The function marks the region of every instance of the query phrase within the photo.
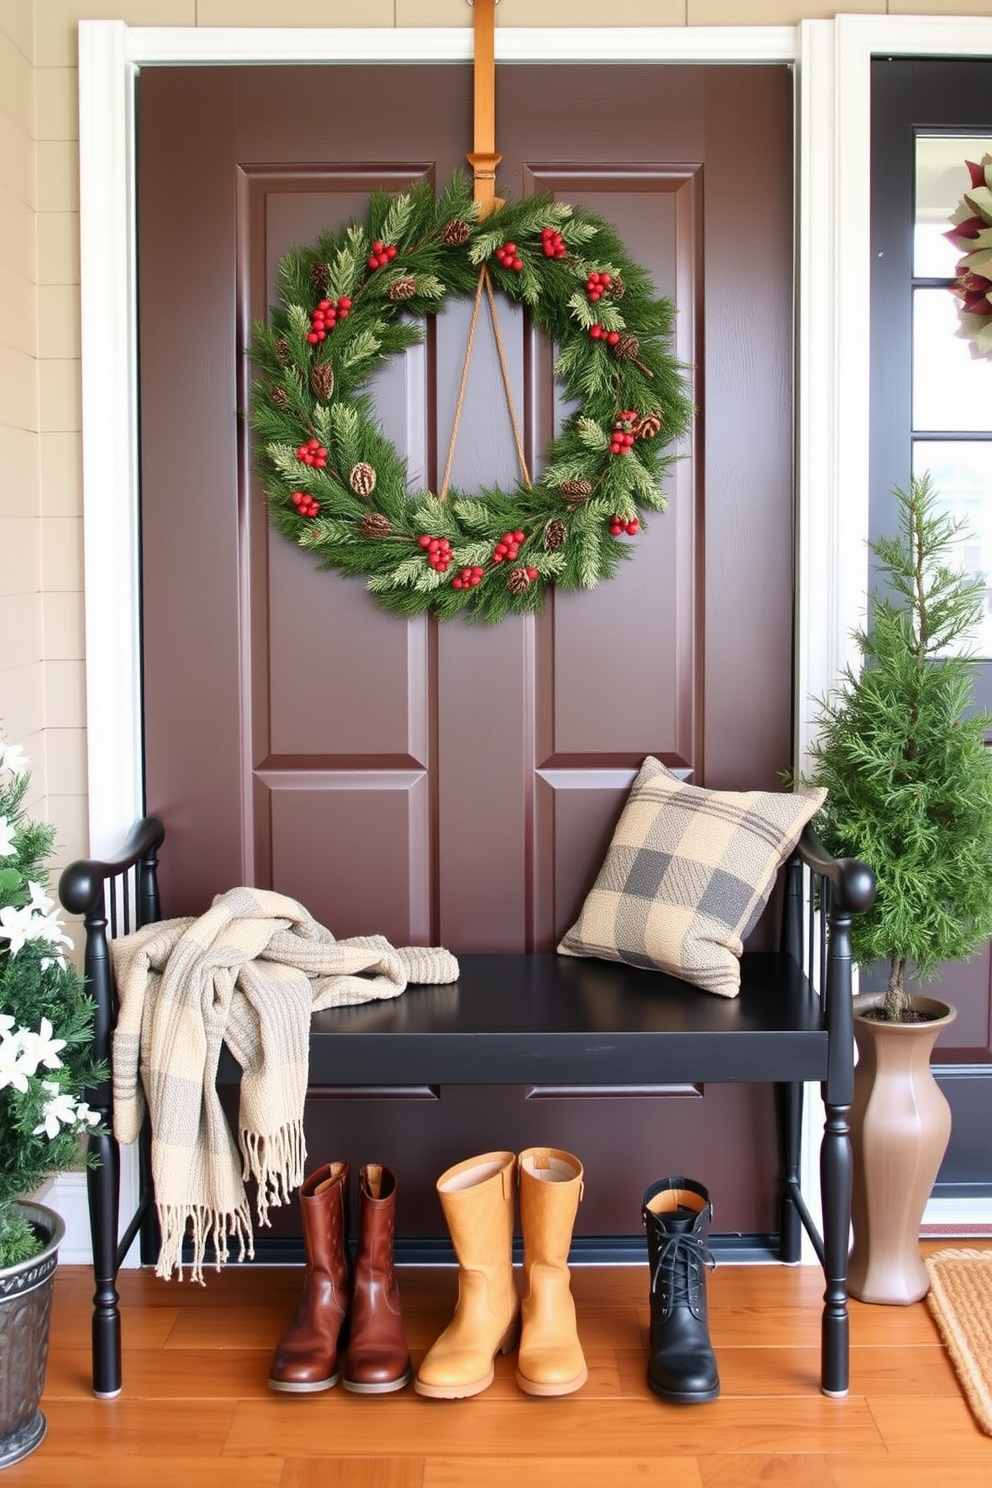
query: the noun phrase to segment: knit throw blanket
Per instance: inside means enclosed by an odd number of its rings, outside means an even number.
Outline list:
[[[338,940],[296,901],[270,891],[241,887],[217,896],[208,912],[200,917],[162,921],[110,942],[120,1007],[113,1039],[114,1129],[119,1142],[136,1140],[147,1107],[151,1119],[153,1176],[162,1240],[156,1274],[182,1277],[181,1252],[188,1225],[192,1234],[192,1279],[203,1281],[204,1248],[212,1241],[218,1268],[228,1257],[228,1238],[238,1241],[240,1259],[253,1255],[252,1219],[243,1181],[256,1180],[258,1224],[268,1225],[268,1207],[281,1205],[303,1181],[306,1152],[303,1123],[311,1013],[331,1007],[396,997],[411,983],[448,983],[458,979],[458,961],[444,948],[395,948],[378,935]],[[215,1087],[221,1044],[225,1042],[242,1070],[236,1146]]]

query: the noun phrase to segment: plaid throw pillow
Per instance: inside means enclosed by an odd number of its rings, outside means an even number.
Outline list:
[[[724,997],[739,994],[741,946],[767,903],[778,869],[827,795],[823,789],[792,793],[715,791],[685,784],[649,755],[635,779],[604,862],[576,922],[558,945],[559,954],[596,957],[664,971]]]

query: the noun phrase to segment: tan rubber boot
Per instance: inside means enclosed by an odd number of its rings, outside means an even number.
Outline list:
[[[519,1388],[530,1395],[553,1396],[568,1394],[580,1388],[587,1378],[587,1367],[577,1334],[576,1316],[567,1261],[574,1222],[583,1187],[583,1166],[576,1157],[557,1149],[533,1148],[521,1153],[518,1159],[521,1222],[524,1248],[523,1272],[525,1285],[522,1306],[522,1327],[516,1380]]]
[[[415,1391],[431,1398],[454,1399],[477,1395],[493,1381],[495,1355],[513,1348],[518,1336],[519,1300],[513,1280],[512,1261],[515,1173],[516,1156],[507,1152],[490,1152],[451,1167],[437,1180],[437,1190],[459,1265],[459,1294],[453,1319],[426,1355],[416,1375]]]

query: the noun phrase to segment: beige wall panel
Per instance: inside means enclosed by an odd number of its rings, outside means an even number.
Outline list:
[[[18,600],[25,595],[39,596],[42,588],[42,561],[39,523],[32,515],[4,518],[0,529],[0,549],[3,553],[3,579],[4,599]],[[0,629],[3,636],[5,654],[11,640],[11,633],[5,629]],[[37,637],[38,648],[35,654],[40,655],[40,609]]]
[[[44,516],[79,516],[82,511],[82,450],[81,437],[78,431],[42,433],[38,441],[38,453],[40,492],[40,509]]]
[[[23,52],[9,36],[0,29],[0,109],[25,131],[30,132],[32,125],[33,106],[32,99],[32,66]]]
[[[61,793],[50,763],[47,769],[47,791],[45,805],[45,815],[56,827],[55,843],[51,863],[50,887],[53,892],[57,884],[58,874],[66,864],[82,854],[88,839],[87,803],[85,795]],[[46,732],[46,747],[50,751],[58,732],[48,728]]]
[[[33,60],[33,22],[34,0],[0,0],[0,31],[11,40],[26,59]]]
[[[560,0],[501,0],[496,13],[496,27],[548,27],[685,26],[686,0],[617,0],[607,8],[598,0],[570,0],[566,8]],[[396,0],[396,25],[400,27],[455,27],[472,25],[472,9],[461,0]]]
[[[35,359],[26,353],[0,343],[0,407],[4,421],[15,427],[27,430],[37,430],[39,411],[37,365]]]
[[[83,662],[79,660],[57,660],[46,660],[44,667],[44,698],[46,727],[79,728],[85,726],[85,679]]]
[[[47,592],[80,593],[83,588],[82,523],[80,518],[57,517],[44,519],[41,525],[42,587]]]
[[[79,174],[78,143],[75,139],[38,142],[36,146],[38,181],[36,203],[39,212],[60,211],[78,212],[79,202]]]
[[[363,0],[359,9],[352,0],[199,0],[197,8],[197,24],[201,26],[287,27],[304,26],[338,27],[342,26],[389,27],[395,25],[393,0]]]
[[[40,661],[43,644],[42,608],[40,592],[0,595],[0,621],[5,639],[4,644],[4,661],[13,669],[27,667]],[[0,524],[0,542],[3,542],[6,524]]]
[[[27,737],[37,734],[43,728],[44,714],[43,668],[41,661],[36,658],[26,664],[4,666],[0,671],[0,729],[10,741],[24,742]]]
[[[44,656],[53,660],[78,660],[84,656],[84,600],[82,591],[72,592],[49,592],[46,582],[46,589],[43,595]]]
[[[43,357],[76,359],[80,358],[80,323],[79,296],[75,285],[42,285],[38,291],[37,342]]]
[[[35,195],[35,176],[33,160],[33,143],[27,131],[0,109],[0,186],[20,201],[34,205]]]
[[[35,70],[35,138],[40,141],[49,140],[78,140],[78,70],[67,67],[57,68],[41,67]]]
[[[48,731],[46,741],[49,792],[64,797],[85,797],[87,784],[85,732],[82,728],[61,728]]]
[[[0,522],[7,517],[33,515],[40,509],[40,476],[38,439],[34,431],[16,428],[6,423],[0,423],[0,518]]]
[[[37,283],[42,284],[78,284],[80,255],[79,238],[79,218],[77,212],[46,212],[37,214]]]
[[[865,14],[886,15],[886,0],[845,0],[839,5],[833,0],[766,0],[747,0],[747,4],[739,4],[737,0],[687,0],[688,24],[692,26],[771,25],[794,25],[804,19],[831,19],[838,14]]]
[[[35,255],[35,213],[26,201],[0,185],[0,264],[25,280],[34,281]]]
[[[38,0],[35,6],[35,60],[38,66],[61,67],[76,67],[78,58],[77,27],[80,19],[119,19],[135,26],[196,26],[196,0]]]
[[[37,362],[41,410],[41,427],[44,432],[61,431],[75,431],[81,429],[81,405],[80,366],[78,361],[70,359],[42,359]]]
[[[0,336],[6,345],[32,356],[37,354],[38,334],[35,285],[29,280],[0,265]]]
[[[992,16],[992,4],[987,0],[954,0],[954,4],[934,4],[932,0],[889,0],[887,13],[893,15],[943,15],[976,16]]]

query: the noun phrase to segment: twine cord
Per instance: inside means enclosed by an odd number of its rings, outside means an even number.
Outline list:
[[[508,366],[500,330],[494,292],[487,266],[484,261],[480,267],[455,410],[443,480],[438,494],[441,501],[446,500],[464,403],[468,377],[482,296],[485,290],[487,298],[504,388],[523,484],[529,490],[531,483],[513,398]]]

